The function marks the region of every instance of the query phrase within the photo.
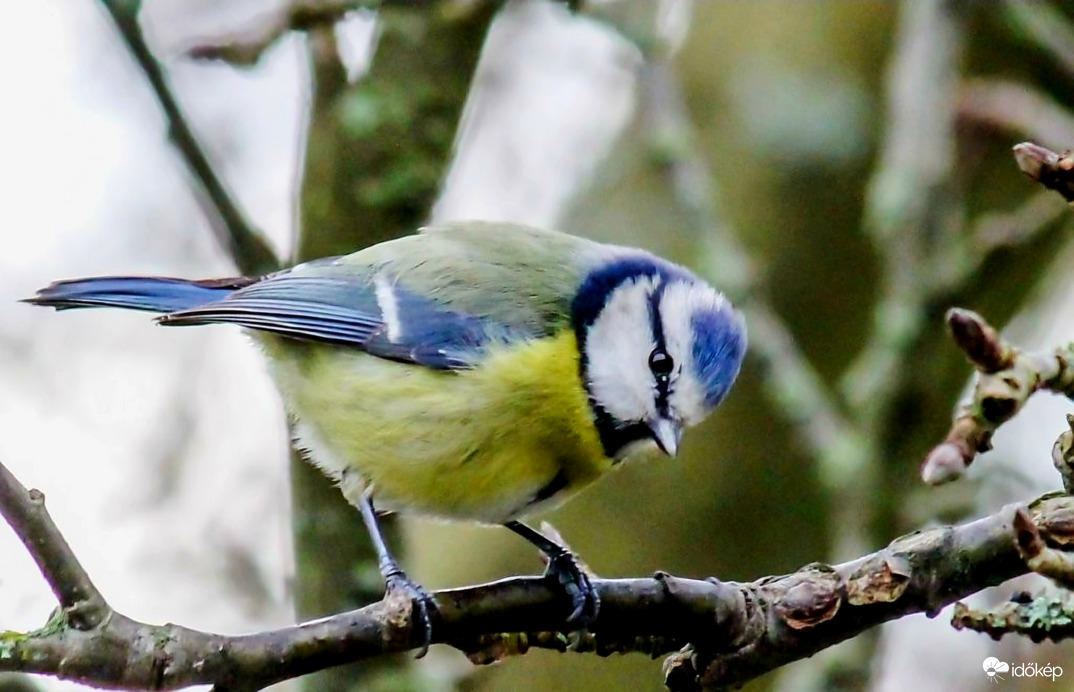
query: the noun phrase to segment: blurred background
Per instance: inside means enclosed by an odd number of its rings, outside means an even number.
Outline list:
[[[1036,398],[962,481],[939,489],[920,484],[918,462],[943,436],[970,369],[945,334],[942,315],[952,304],[976,309],[1023,346],[1044,347],[1074,338],[1069,208],[1017,172],[1009,148],[1027,138],[1059,151],[1074,143],[1074,7],[1056,2],[709,2],[626,0],[582,3],[577,13],[550,1],[392,3],[287,30],[302,17],[278,0],[146,0],[140,22],[190,123],[240,207],[285,262],[347,252],[435,221],[465,218],[516,220],[647,248],[688,265],[726,291],[748,315],[752,354],[731,397],[705,425],[686,437],[681,458],[629,465],[548,518],[601,577],[674,574],[745,581],[868,552],[917,527],[979,515],[1059,487],[1048,455],[1070,403]],[[342,610],[380,593],[358,518],[316,474],[289,460],[285,417],[255,349],[233,329],[163,330],[139,313],[93,311],[56,314],[15,302],[55,279],[98,274],[234,275],[237,265],[214,236],[213,213],[168,137],[168,122],[102,3],[91,0],[41,0],[6,5],[0,28],[0,240],[0,458],[25,484],[45,491],[54,518],[113,607],[133,618],[223,632],[248,632]],[[913,616],[759,679],[747,689],[984,690],[983,659],[1062,665],[1074,676],[1074,649],[952,631],[948,614]],[[639,654],[609,658],[538,651],[476,670],[457,652],[438,647],[420,663],[403,658],[307,679],[306,689],[663,689],[660,664]],[[504,530],[406,519],[393,529],[411,574],[432,589],[542,570],[534,549]],[[11,530],[0,526],[0,629],[29,631],[45,623],[54,599]],[[69,683],[0,677],[0,689],[77,689]],[[1024,580],[974,599],[981,606],[1042,585]],[[1007,679],[1008,689],[1047,689],[1053,683]]]

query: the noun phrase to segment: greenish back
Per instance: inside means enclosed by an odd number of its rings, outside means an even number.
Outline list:
[[[616,252],[616,248],[559,232],[506,223],[470,221],[425,228],[418,234],[380,244],[337,260],[338,268],[354,276],[356,267],[368,268],[369,281],[383,270],[405,288],[454,310],[494,320],[508,327],[536,335],[553,334],[569,322],[571,301],[588,269]],[[333,273],[331,268],[325,267],[323,271]]]

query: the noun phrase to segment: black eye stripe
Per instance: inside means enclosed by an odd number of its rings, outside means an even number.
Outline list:
[[[665,282],[661,281],[656,283],[655,287],[649,297],[648,306],[651,333],[655,343],[656,348],[654,351],[663,351],[666,355],[665,344],[665,340],[662,321],[659,309],[659,304],[661,300],[666,286]]]
[[[655,346],[648,359],[648,364],[656,382],[656,390],[655,405],[658,413],[664,417],[669,413],[670,384],[670,375],[674,368],[675,362],[667,352],[662,319],[660,312],[660,303],[667,285],[666,281],[660,281],[655,287],[649,299],[649,307],[650,327]]]

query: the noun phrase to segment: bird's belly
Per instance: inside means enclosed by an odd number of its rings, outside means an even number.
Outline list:
[[[413,425],[430,426],[429,418],[416,409],[412,415],[386,422],[378,418],[354,418],[365,423],[361,432],[326,434],[313,423],[305,422],[296,429],[299,444],[319,467],[341,483],[342,490],[352,502],[367,488],[372,490],[378,509],[402,510],[436,517],[465,519],[497,523],[528,513],[547,500],[561,501],[596,477],[596,473],[585,473],[587,460],[558,455],[555,449],[541,443],[542,432],[522,426],[505,429],[460,420],[452,424],[440,419],[435,425],[447,427],[455,434],[413,432]],[[581,473],[567,471],[573,467]]]
[[[315,344],[287,344],[286,358],[270,343],[276,380],[299,424],[296,429],[299,445],[308,450],[311,460],[339,482],[352,503],[366,488],[371,489],[378,508],[405,510],[434,516],[499,523],[564,499],[612,467],[601,448],[586,395],[580,383],[573,335],[568,334],[491,353],[485,362],[470,371],[444,372]]]

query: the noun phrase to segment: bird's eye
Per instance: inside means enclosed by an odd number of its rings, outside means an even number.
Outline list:
[[[650,353],[648,363],[651,370],[657,377],[666,377],[670,375],[674,367],[674,361],[666,351],[658,347]]]

